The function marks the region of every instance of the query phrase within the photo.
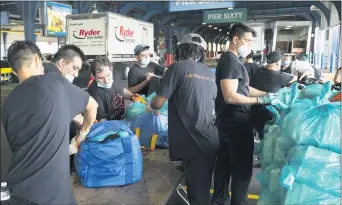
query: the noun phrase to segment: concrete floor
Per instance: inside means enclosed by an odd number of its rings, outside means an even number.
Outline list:
[[[7,175],[7,171],[11,160],[12,154],[5,134],[3,129],[2,122],[1,124],[1,166],[1,178],[1,182],[6,181]],[[260,191],[260,187],[255,176],[260,170],[259,168],[255,168],[254,171],[248,194],[253,195],[258,195]],[[4,85],[0,85],[1,87],[1,106],[9,93],[15,88],[16,84],[2,84]],[[168,203],[168,205],[186,205],[177,194],[176,190],[172,195]],[[249,199],[249,204],[252,205],[256,204],[257,201],[253,199]]]

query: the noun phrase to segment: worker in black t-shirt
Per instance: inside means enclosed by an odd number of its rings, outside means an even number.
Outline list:
[[[251,180],[253,169],[253,158],[254,146],[253,129],[250,106],[253,104],[267,104],[274,98],[274,94],[269,94],[255,89],[249,86],[249,78],[247,70],[239,59],[239,57],[245,58],[251,51],[250,47],[254,30],[248,26],[239,23],[232,26],[229,39],[230,41],[228,52],[224,53],[218,63],[216,70],[217,97],[215,101],[216,116],[216,127],[217,125],[220,141],[220,148],[217,157],[214,174],[214,187],[213,204],[223,204],[227,203],[228,197],[228,191],[230,175],[232,179],[231,190],[232,195],[230,204],[238,205],[246,203],[248,188]]]
[[[266,67],[259,70],[255,74],[251,79],[250,86],[251,86],[261,91],[272,93],[276,93],[283,87],[297,80],[296,76],[280,71],[281,67],[281,60],[282,56],[277,52],[270,52],[267,56],[267,63]],[[258,134],[259,139],[262,140],[264,137],[264,127],[266,122],[272,119],[272,114],[262,105],[252,105],[253,124]]]
[[[13,154],[8,172],[8,184],[11,192],[15,195],[35,203],[40,204],[58,205],[63,204],[77,204],[73,192],[69,169],[69,123],[77,114],[84,113],[84,118],[80,130],[76,138],[79,145],[85,139],[96,117],[97,104],[93,98],[86,92],[69,82],[61,75],[55,72],[50,72],[43,75],[43,67],[41,61],[41,54],[39,49],[32,41],[17,41],[8,48],[8,60],[15,74],[19,77],[20,83],[8,96],[3,105],[2,110],[2,122],[10,146]]]
[[[295,75],[289,74],[285,72],[280,72],[282,58],[281,54],[277,52],[270,52],[267,56],[267,63],[266,67],[259,70],[255,72],[255,74],[251,79],[250,85],[255,88],[262,91],[266,92],[275,93],[279,91],[284,86],[296,81],[297,79]]]
[[[149,94],[156,91],[158,87],[158,83],[159,79],[154,77],[154,75],[161,76],[165,73],[166,68],[155,63],[151,62],[150,55],[149,46],[144,44],[140,44],[135,47],[134,52],[135,56],[138,61],[137,63],[130,67],[130,70],[128,74],[128,84],[129,88],[132,93],[137,93],[141,95],[143,94],[147,96]]]
[[[117,76],[113,76],[113,69],[110,62],[106,57],[102,56],[98,56],[91,62],[91,72],[95,79],[89,87],[88,90],[89,94],[95,99],[98,104],[98,107],[96,119],[99,121],[114,120],[121,120],[123,115],[125,114],[125,99],[133,101],[138,94],[133,94],[128,90],[124,86],[122,81]]]
[[[215,76],[204,63],[206,43],[200,35],[191,33],[184,36],[177,47],[176,56],[177,62],[172,64],[161,81],[157,94],[152,100],[150,107],[155,110],[159,110],[168,99],[169,110],[168,121],[169,130],[168,128],[170,160],[175,161],[182,160],[182,162],[187,189],[187,193],[190,205],[207,205],[211,204],[211,198],[210,194],[211,180],[216,154],[219,144],[217,129],[214,124],[214,101],[216,94]]]
[[[261,68],[261,66],[254,63],[253,58],[253,54],[254,56],[253,50],[244,60],[244,65],[248,73],[249,77],[249,79],[251,79],[257,70]]]

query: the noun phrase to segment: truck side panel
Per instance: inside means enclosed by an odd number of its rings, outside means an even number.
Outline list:
[[[150,23],[137,20],[127,17],[115,14],[109,13],[108,30],[108,55],[109,59],[114,62],[136,61],[134,54],[134,49],[137,44],[145,44],[149,45],[152,52],[153,52],[154,36],[154,26]]]
[[[95,19],[67,19],[67,44],[74,44],[81,48],[86,55],[106,55],[107,51],[106,46],[107,35],[106,22],[106,18],[103,17]]]

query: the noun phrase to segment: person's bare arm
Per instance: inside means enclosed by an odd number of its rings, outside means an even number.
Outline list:
[[[158,110],[164,105],[167,100],[168,99],[164,97],[159,95],[156,95],[152,100],[150,104],[150,107],[154,110]]]
[[[82,114],[79,114],[75,116],[72,121],[76,124],[77,127],[80,127],[83,123],[84,118]]]
[[[256,97],[247,97],[237,93],[238,85],[238,79],[223,79],[225,80],[221,80],[220,83],[221,88],[224,98],[226,104],[257,104],[257,102],[258,102]]]
[[[133,93],[128,90],[129,89],[124,88],[123,91],[123,95],[124,99],[128,100],[132,100]]]
[[[260,97],[266,95],[267,93],[254,88],[249,86],[250,96],[253,97]]]
[[[138,84],[129,88],[130,92],[134,94],[140,91],[146,86],[147,86],[149,82],[153,76],[153,73],[147,73],[146,78],[145,80]]]
[[[87,134],[88,134],[91,127],[95,121],[96,119],[97,109],[98,105],[96,101],[95,101],[93,97],[89,96],[89,100],[84,113],[84,120],[82,126],[81,126],[79,135],[77,137],[78,144],[79,144],[86,139]]]

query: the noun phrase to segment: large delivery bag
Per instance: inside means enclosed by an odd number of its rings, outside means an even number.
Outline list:
[[[168,136],[168,117],[167,115],[159,114],[157,115],[151,112],[142,115],[138,117],[133,126],[134,130],[138,129],[140,130],[139,139],[141,146],[147,147],[151,147],[152,136],[157,134],[157,137],[156,146],[160,147],[167,148],[169,147]]]
[[[281,204],[286,205],[337,205],[341,204],[340,197],[336,197],[331,195],[327,193],[321,192],[308,186],[304,184],[301,184],[297,182],[294,182],[291,190],[288,190]]]
[[[326,193],[335,197],[340,197],[341,193],[340,186],[341,188],[340,159],[341,161],[340,154],[330,151],[311,146],[295,146],[288,154],[287,165],[282,168],[281,178],[281,182],[284,187],[291,190],[295,182],[302,184],[319,191],[319,192]]]
[[[340,113],[341,109],[341,103],[337,102],[333,103],[324,104],[316,106],[303,110],[297,112],[292,114],[291,112],[285,117],[284,122],[282,128],[282,137],[286,138],[294,145],[310,145],[329,150],[339,153],[341,152],[341,145],[340,140],[341,136],[340,121],[341,117]]]
[[[105,121],[93,125],[85,141],[81,145],[78,153],[75,158],[76,171],[83,185],[90,188],[99,187],[118,186],[130,184],[140,181],[142,177],[143,165],[141,149],[138,139],[128,127],[122,121]]]

